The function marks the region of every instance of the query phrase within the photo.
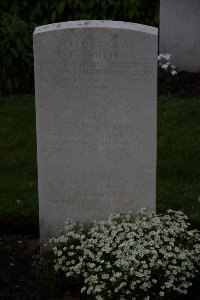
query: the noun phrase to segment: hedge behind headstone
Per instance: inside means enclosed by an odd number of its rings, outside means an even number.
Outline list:
[[[0,93],[21,92],[33,91],[33,66],[32,43],[32,34],[33,30],[37,25],[74,20],[118,20],[143,24],[157,26],[159,15],[158,11],[159,5],[159,0],[145,1],[147,0],[62,0],[58,1],[54,0],[27,1],[15,0],[14,1],[2,0],[0,4],[0,49],[1,53],[0,62]]]

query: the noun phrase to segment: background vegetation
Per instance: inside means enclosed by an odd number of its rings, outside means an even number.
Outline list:
[[[74,20],[101,19],[126,21],[156,26],[158,25],[159,0],[145,1],[147,0],[57,0],[29,0],[24,1],[18,0],[1,0],[0,5],[0,50],[1,54],[0,59],[0,93],[33,92],[33,64],[32,41],[32,36],[35,26],[57,22]]]

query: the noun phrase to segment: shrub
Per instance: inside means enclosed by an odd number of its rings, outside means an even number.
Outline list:
[[[0,45],[1,57],[0,62],[1,66],[0,77],[0,92],[25,92],[33,90],[33,63],[32,38],[33,28],[39,25],[64,21],[90,19],[99,19],[118,20],[154,25],[158,25],[158,12],[159,0],[150,1],[142,0],[111,0],[107,1],[103,0],[52,0],[22,1],[18,0],[10,1],[5,0],[0,3]]]
[[[158,25],[159,5],[159,0],[148,1],[144,0],[68,0],[51,0],[23,1],[17,0],[11,1],[3,0],[0,5],[0,10],[1,10],[13,16],[17,16],[21,19],[27,22],[33,22],[39,24],[45,24],[55,22],[85,19],[108,19],[135,22],[151,25]]]
[[[176,67],[172,64],[170,60],[172,55],[170,54],[160,54],[158,57],[158,62],[159,62],[158,64],[161,71],[163,71],[163,73],[168,73],[166,74],[171,75],[173,76],[177,74],[177,72]]]
[[[158,57],[158,90],[159,94],[163,94],[168,96],[171,95],[172,89],[171,87],[174,86],[178,85],[178,78],[177,74],[178,74],[176,67],[171,63],[171,54],[159,54]]]
[[[200,260],[200,236],[198,230],[188,230],[189,225],[186,221],[187,217],[181,212],[168,211],[168,215],[156,215],[156,213],[142,209],[134,219],[130,214],[110,216],[107,221],[94,222],[88,229],[84,225],[67,219],[63,234],[57,238],[50,239],[50,243],[54,244],[53,251],[55,256],[54,265],[55,270],[63,272],[67,278],[73,278],[84,283],[80,291],[88,296],[86,298],[97,299],[161,299],[170,293],[185,294],[189,286],[192,285],[192,279],[197,271]]]
[[[0,91],[7,92],[13,92],[17,90],[21,89],[25,91],[32,85],[33,81],[33,65],[32,42],[32,34],[34,25],[29,25],[25,22],[21,20],[17,17],[12,17],[8,14],[4,13],[0,15],[0,50],[1,54],[0,59]]]

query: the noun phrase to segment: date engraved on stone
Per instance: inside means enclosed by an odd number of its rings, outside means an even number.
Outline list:
[[[144,85],[148,84],[148,83],[151,78],[151,73],[149,64],[145,63],[136,63],[115,62],[117,63],[110,62],[106,68],[104,67],[102,63],[92,63],[82,62],[81,67],[77,62],[71,63],[67,63],[50,64],[47,62],[42,63],[38,61],[37,63],[38,67],[38,77],[40,84],[49,85],[52,89],[59,90],[71,89],[75,93],[79,90],[89,90],[92,92],[104,91],[105,92],[111,90],[121,92],[127,92],[139,88]]]

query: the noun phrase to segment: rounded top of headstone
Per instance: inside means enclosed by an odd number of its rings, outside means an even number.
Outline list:
[[[130,30],[138,31],[155,35],[159,34],[158,33],[158,29],[154,27],[135,23],[119,21],[101,20],[82,20],[78,21],[72,21],[56,23],[40,26],[35,28],[34,35],[50,31],[54,31],[62,29],[68,29],[87,28],[112,28]]]

